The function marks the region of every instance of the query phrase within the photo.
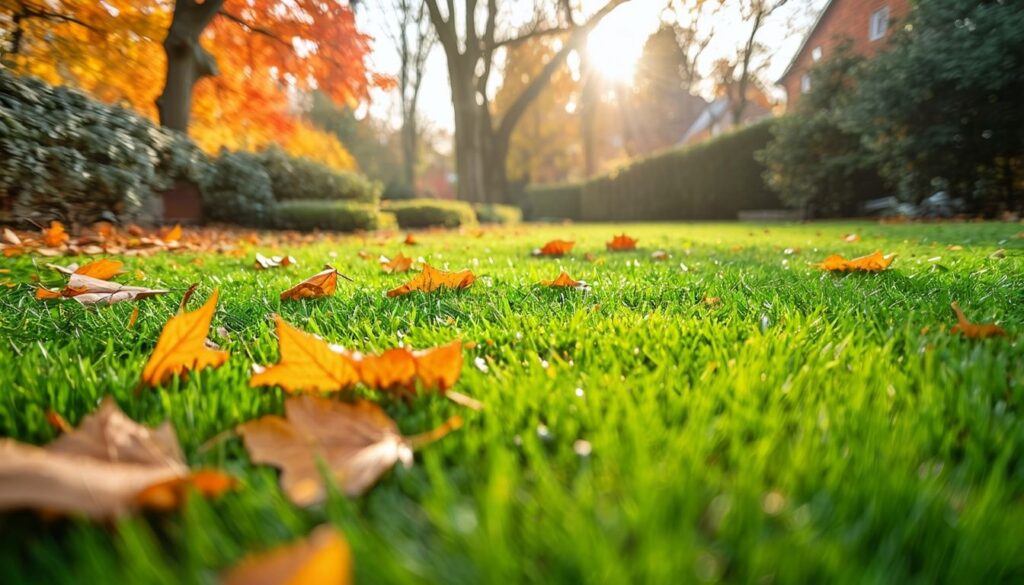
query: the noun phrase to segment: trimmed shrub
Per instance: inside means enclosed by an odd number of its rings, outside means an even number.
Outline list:
[[[378,229],[385,220],[374,204],[339,201],[307,200],[293,200],[276,204],[273,211],[274,227],[306,231],[316,229],[349,232],[353,231]]]
[[[563,183],[563,184],[528,186],[523,194],[521,205],[523,215],[526,219],[535,221],[540,220],[565,219],[578,220],[581,216],[580,207],[583,187],[583,183]]]
[[[0,209],[21,216],[39,219],[56,216],[72,222],[90,222],[107,213],[114,213],[122,219],[134,221],[150,219],[157,210],[154,194],[180,181],[196,181],[204,171],[208,159],[186,136],[159,128],[146,119],[128,110],[103,104],[67,87],[54,87],[36,79],[15,76],[0,69]]]
[[[394,214],[400,227],[404,229],[427,227],[456,227],[476,224],[476,214],[473,209],[467,202],[427,199],[413,199],[404,201],[387,202],[384,209]]]
[[[366,203],[376,203],[380,200],[382,185],[356,173],[337,170],[307,158],[291,156],[277,146],[272,146],[261,153],[264,166],[271,179],[274,196],[278,201],[301,200],[323,200],[352,201]]]
[[[670,220],[735,219],[740,210],[780,209],[784,207],[777,195],[763,181],[764,165],[755,158],[755,153],[765,147],[771,138],[772,120],[768,120],[694,146],[670,150],[636,161],[614,173],[593,179],[583,186],[580,207],[580,219],[587,221]]]
[[[252,227],[266,227],[269,223],[273,212],[274,202],[271,180],[262,163],[261,157],[255,154],[241,151],[237,152],[222,151],[200,182],[203,204],[204,217],[209,220],[231,223]]]
[[[522,218],[522,211],[517,207],[508,205],[494,204],[479,204],[474,206],[477,221],[481,223],[501,224],[508,225],[521,223]]]

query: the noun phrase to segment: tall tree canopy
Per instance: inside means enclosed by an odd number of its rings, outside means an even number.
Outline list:
[[[19,72],[38,76],[50,82],[72,84],[107,102],[124,104],[175,129],[189,129],[193,138],[208,151],[222,147],[254,149],[274,140],[298,154],[309,154],[337,167],[353,166],[353,159],[333,136],[304,123],[295,113],[301,93],[319,88],[338,102],[352,104],[364,98],[370,85],[387,82],[369,73],[366,63],[370,39],[358,31],[350,6],[335,0],[206,0],[107,0],[99,3],[76,0],[0,0],[0,36],[3,62]],[[166,86],[164,95],[158,110],[157,97]]]

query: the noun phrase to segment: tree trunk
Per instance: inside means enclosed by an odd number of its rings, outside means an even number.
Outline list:
[[[215,59],[200,45],[199,37],[223,4],[223,0],[208,0],[200,5],[194,0],[177,0],[171,24],[163,44],[167,58],[165,87],[156,102],[161,126],[187,133],[191,110],[193,88],[199,79],[218,74]]]
[[[464,78],[451,78],[452,97],[455,114],[455,137],[457,184],[458,199],[471,202],[482,202],[486,196],[485,156],[486,152],[486,135],[490,133],[490,128],[482,128],[484,120],[480,110],[482,106],[477,104],[471,72]]]

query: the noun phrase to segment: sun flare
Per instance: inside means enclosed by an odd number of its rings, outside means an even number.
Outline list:
[[[604,19],[589,36],[586,50],[592,66],[597,73],[608,80],[623,83],[631,83],[646,40],[656,27],[656,21],[652,20],[647,12],[631,10],[628,4],[621,7]]]

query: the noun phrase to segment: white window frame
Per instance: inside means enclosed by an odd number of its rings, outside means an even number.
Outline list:
[[[821,60],[822,54],[822,47],[818,46],[813,48],[811,54],[813,62],[817,62]]]
[[[804,73],[801,77],[800,83],[800,87],[801,93],[808,93],[811,88],[811,78],[809,73]]]
[[[889,18],[890,12],[888,6],[884,6],[873,12],[869,19],[869,32],[868,36],[870,41],[877,41],[885,36],[889,27]]]

